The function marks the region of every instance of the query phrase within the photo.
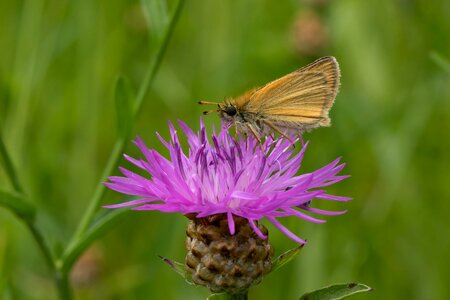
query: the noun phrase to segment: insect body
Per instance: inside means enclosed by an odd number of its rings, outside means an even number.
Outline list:
[[[318,127],[330,125],[329,111],[333,104],[339,88],[340,72],[338,64],[334,57],[323,57],[304,67],[267,84],[262,87],[254,89],[239,97],[227,99],[222,103],[201,101],[200,104],[217,104],[219,109],[205,112],[205,114],[217,111],[224,122],[235,125],[238,131],[250,132],[257,137],[274,131],[283,134],[281,130],[292,129],[300,131],[306,131]]]

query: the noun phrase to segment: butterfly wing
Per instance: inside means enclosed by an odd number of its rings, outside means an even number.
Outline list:
[[[269,122],[277,126],[291,128],[308,129],[320,126],[328,126],[330,122],[328,114],[330,109],[334,102],[339,86],[340,73],[338,63],[334,57],[324,57],[304,67],[270,83],[256,90],[245,97],[249,101],[245,101],[245,109],[250,112],[260,115]]]

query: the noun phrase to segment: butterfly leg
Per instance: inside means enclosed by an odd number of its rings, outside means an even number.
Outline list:
[[[247,123],[245,123],[245,124],[250,131],[253,135],[258,141],[259,145],[261,149],[262,150],[263,150],[262,143],[262,142],[258,134],[251,124]]]
[[[298,138],[302,146],[302,148],[305,144],[303,137],[302,133],[303,135],[303,132],[299,130],[298,129],[297,134]]]
[[[285,134],[277,127],[271,122],[267,120],[264,120],[264,123],[270,127],[273,130],[278,133],[285,138],[290,141],[293,147],[295,148],[295,144],[293,140]]]

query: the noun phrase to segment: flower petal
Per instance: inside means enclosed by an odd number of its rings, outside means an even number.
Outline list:
[[[334,212],[309,207],[309,202],[321,200],[345,202],[352,198],[327,194],[324,188],[349,177],[345,175],[339,175],[345,165],[339,158],[311,173],[298,174],[305,154],[309,144],[294,132],[284,132],[290,139],[266,137],[262,144],[251,135],[245,136],[239,134],[234,138],[229,131],[229,124],[222,124],[222,129],[216,134],[214,130],[209,140],[203,119],[200,119],[200,131],[195,132],[182,121],[178,121],[182,133],[186,136],[189,148],[183,152],[176,127],[169,121],[170,140],[165,140],[157,133],[157,137],[170,153],[165,157],[153,149],[149,149],[139,136],[133,141],[142,153],[143,159],[138,159],[125,155],[127,161],[149,173],[149,177],[141,175],[122,167],[119,168],[123,176],[111,176],[104,185],[118,192],[139,197],[138,199],[119,204],[104,206],[109,208],[132,207],[133,210],[158,210],[164,212],[177,212],[183,214],[194,213],[198,218],[227,213],[229,231],[233,235],[236,231],[233,215],[246,218],[256,234],[262,238],[267,238],[259,229],[256,222],[265,217],[287,236],[297,242],[306,243],[282,225],[276,218],[290,216],[316,223],[322,223],[326,221],[307,215],[305,211],[322,215],[339,215],[346,211]],[[292,142],[301,143],[301,150],[295,154]]]

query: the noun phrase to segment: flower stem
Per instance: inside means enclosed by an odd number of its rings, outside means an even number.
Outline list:
[[[68,289],[67,278],[59,280],[64,277],[57,269],[54,258],[46,241],[42,233],[36,225],[33,218],[28,218],[24,215],[16,212],[16,215],[23,221],[30,232],[44,258],[46,264],[49,269],[54,275],[55,279],[55,283],[59,291],[60,298],[64,300],[71,300],[71,295],[69,287]],[[13,187],[14,191],[22,195],[24,194],[24,190],[20,182],[14,167],[4,143],[0,131],[0,160]]]
[[[34,223],[27,221],[26,220],[26,225],[31,233],[37,244],[43,255],[47,265],[48,266],[50,270],[55,271],[55,266],[53,258],[49,248],[43,237],[42,233],[40,232]]]
[[[231,300],[248,300],[248,292],[246,291],[245,293],[239,294],[230,294],[226,293],[214,294],[211,296],[207,298],[209,299],[216,299],[226,300],[224,299]]]
[[[69,282],[68,275],[64,273],[60,272],[56,272],[55,275],[55,280],[58,288],[58,292],[60,299],[65,300],[70,300],[72,299],[72,295]]]
[[[38,229],[35,224],[30,221],[25,220],[26,225],[30,231],[37,244],[43,255],[45,260],[48,267],[54,275],[54,280],[61,300],[71,300],[72,296],[69,284],[67,275],[59,270],[56,265],[55,261],[45,240],[42,234]]]
[[[248,293],[246,292],[242,294],[239,294],[231,295],[232,298],[230,299],[237,300],[248,300]]]
[[[105,186],[102,184],[113,171],[121,157],[126,144],[125,138],[121,137],[116,140],[116,141],[107,163],[101,175],[100,181],[76,230],[72,239],[67,248],[68,249],[72,249],[81,239],[88,229],[91,224],[100,202],[105,192]],[[141,109],[143,101],[156,74],[162,61],[176,24],[181,12],[185,0],[178,0],[175,10],[171,18],[160,45],[154,57],[151,62],[145,77],[137,95],[133,112],[135,120]]]
[[[95,212],[98,207],[100,200],[103,196],[105,192],[105,188],[101,182],[105,181],[107,177],[111,174],[114,168],[120,159],[120,155],[123,151],[124,146],[125,144],[124,140],[120,138],[116,142],[111,153],[106,166],[101,176],[100,182],[97,187],[90,202],[88,207],[79,224],[70,244],[68,245],[67,249],[72,248],[74,244],[78,242],[81,238],[81,236],[85,233],[93,219]]]

